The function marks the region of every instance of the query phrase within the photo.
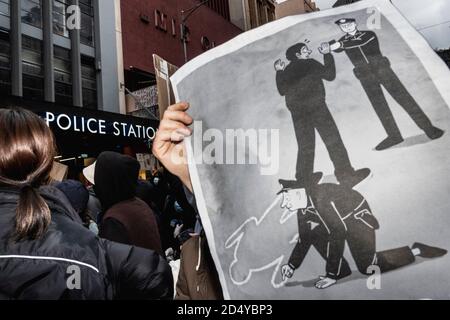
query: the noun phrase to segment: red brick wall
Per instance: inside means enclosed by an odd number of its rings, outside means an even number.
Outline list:
[[[229,5],[228,0],[210,0],[210,1],[206,3],[208,7],[212,8],[213,10],[217,12],[228,20],[230,20],[230,16]]]
[[[187,10],[199,2],[195,0],[122,0],[121,5],[124,60],[124,66],[126,70],[132,66],[154,74],[152,54],[156,53],[173,64],[180,66],[184,63],[184,56],[182,43],[180,37],[181,10]],[[215,42],[217,46],[227,41],[243,31],[206,6],[197,10],[190,18],[187,23],[191,33],[188,45],[188,57],[191,59],[204,52],[201,42],[202,36],[206,36],[209,40]],[[167,23],[168,31],[164,32],[155,27],[155,9],[167,15]],[[176,37],[172,36],[172,18],[176,19]],[[150,23],[146,24],[139,18],[142,14],[150,17]]]

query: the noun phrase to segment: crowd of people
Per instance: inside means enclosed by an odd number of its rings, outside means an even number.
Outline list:
[[[211,299],[223,299],[222,291],[196,206],[186,161],[174,161],[173,153],[185,158],[183,139],[191,134],[190,125],[193,121],[187,113],[188,104],[181,103],[171,106],[165,113],[153,145],[153,152],[165,169],[155,170],[149,181],[139,181],[140,164],[135,158],[113,152],[102,152],[92,165],[83,169],[84,183],[75,180],[53,181],[50,176],[56,153],[55,141],[50,128],[35,113],[15,107],[0,110],[0,221],[0,299]]]

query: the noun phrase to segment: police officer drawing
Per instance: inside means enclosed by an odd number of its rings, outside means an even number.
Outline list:
[[[325,289],[335,284],[341,279],[351,275],[351,270],[343,255],[346,242],[359,272],[366,275],[370,273],[369,266],[377,266],[382,273],[396,269],[413,263],[416,256],[427,258],[436,258],[446,254],[447,250],[419,243],[394,249],[378,252],[376,248],[376,230],[379,229],[379,224],[372,212],[367,201],[361,194],[345,185],[331,184],[320,184],[321,175],[316,173],[311,180],[311,185],[306,186],[296,181],[281,181],[283,199],[281,207],[297,213],[299,237],[288,262],[281,269],[283,280],[291,278],[296,270],[300,268],[310,248],[314,247],[326,261],[326,269],[324,274],[320,276],[315,285],[317,289]]]
[[[352,18],[344,18],[335,22],[345,34],[338,42],[334,40],[329,43],[322,44],[322,48],[329,48],[335,52],[345,52],[354,66],[354,74],[360,81],[369,99],[387,134],[387,138],[380,142],[375,149],[379,151],[384,150],[403,142],[403,138],[394,118],[391,110],[382,90],[382,85],[389,93],[409,115],[417,125],[431,139],[439,139],[444,133],[444,131],[434,126],[421,108],[402,83],[391,67],[389,59],[383,56],[381,52],[378,38],[374,31],[364,31],[358,30],[356,21]]]
[[[296,179],[307,183],[314,170],[315,146],[315,130],[319,133],[327,148],[330,158],[334,165],[336,177],[340,183],[355,186],[370,175],[370,169],[354,170],[336,124],[326,104],[326,94],[323,80],[334,81],[336,74],[335,61],[330,51],[319,50],[324,56],[324,64],[310,58],[312,52],[305,43],[298,43],[289,48],[286,53],[286,58],[290,61],[287,65],[280,59],[275,62],[276,82],[279,93],[285,97],[287,106],[292,116],[297,141],[299,146],[297,158]]]

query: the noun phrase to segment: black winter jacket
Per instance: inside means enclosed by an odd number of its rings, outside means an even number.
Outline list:
[[[0,188],[0,299],[52,300],[59,299],[87,299],[91,300],[120,299],[171,299],[173,295],[173,280],[170,268],[165,260],[155,252],[141,248],[124,245],[98,238],[90,231],[74,220],[73,211],[67,199],[60,191],[53,187],[47,186],[40,189],[41,194],[48,204],[52,213],[52,222],[46,234],[39,240],[15,242],[10,239],[14,229],[15,210],[19,199],[19,191]]]

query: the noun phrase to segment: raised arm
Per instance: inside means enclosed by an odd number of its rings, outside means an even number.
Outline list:
[[[330,45],[331,50],[335,52],[341,52],[347,49],[357,48],[363,46],[364,46],[374,41],[377,41],[377,37],[375,33],[371,31],[364,31],[358,36],[354,37],[350,39],[345,39],[345,37],[341,38],[338,42],[334,40],[329,43]]]
[[[193,191],[188,168],[187,154],[184,142],[183,144],[184,139],[192,134],[192,130],[188,127],[193,123],[193,119],[186,113],[189,108],[189,103],[179,103],[168,107],[164,114],[155,138],[153,145],[152,152],[155,156],[164,166],[168,170],[173,174],[176,175],[191,192]]]
[[[287,94],[289,85],[289,80],[287,79],[287,75],[285,71],[286,70],[286,66],[284,62],[283,63],[280,59],[275,62],[274,66],[276,73],[276,80],[277,88],[281,96],[285,96]]]
[[[320,73],[322,78],[328,81],[332,81],[335,80],[336,76],[336,70],[335,61],[333,55],[330,53],[324,55],[324,66],[319,63],[320,65]]]
[[[285,96],[286,95],[288,90],[289,82],[284,71],[277,71],[276,76],[277,89],[281,96]]]

